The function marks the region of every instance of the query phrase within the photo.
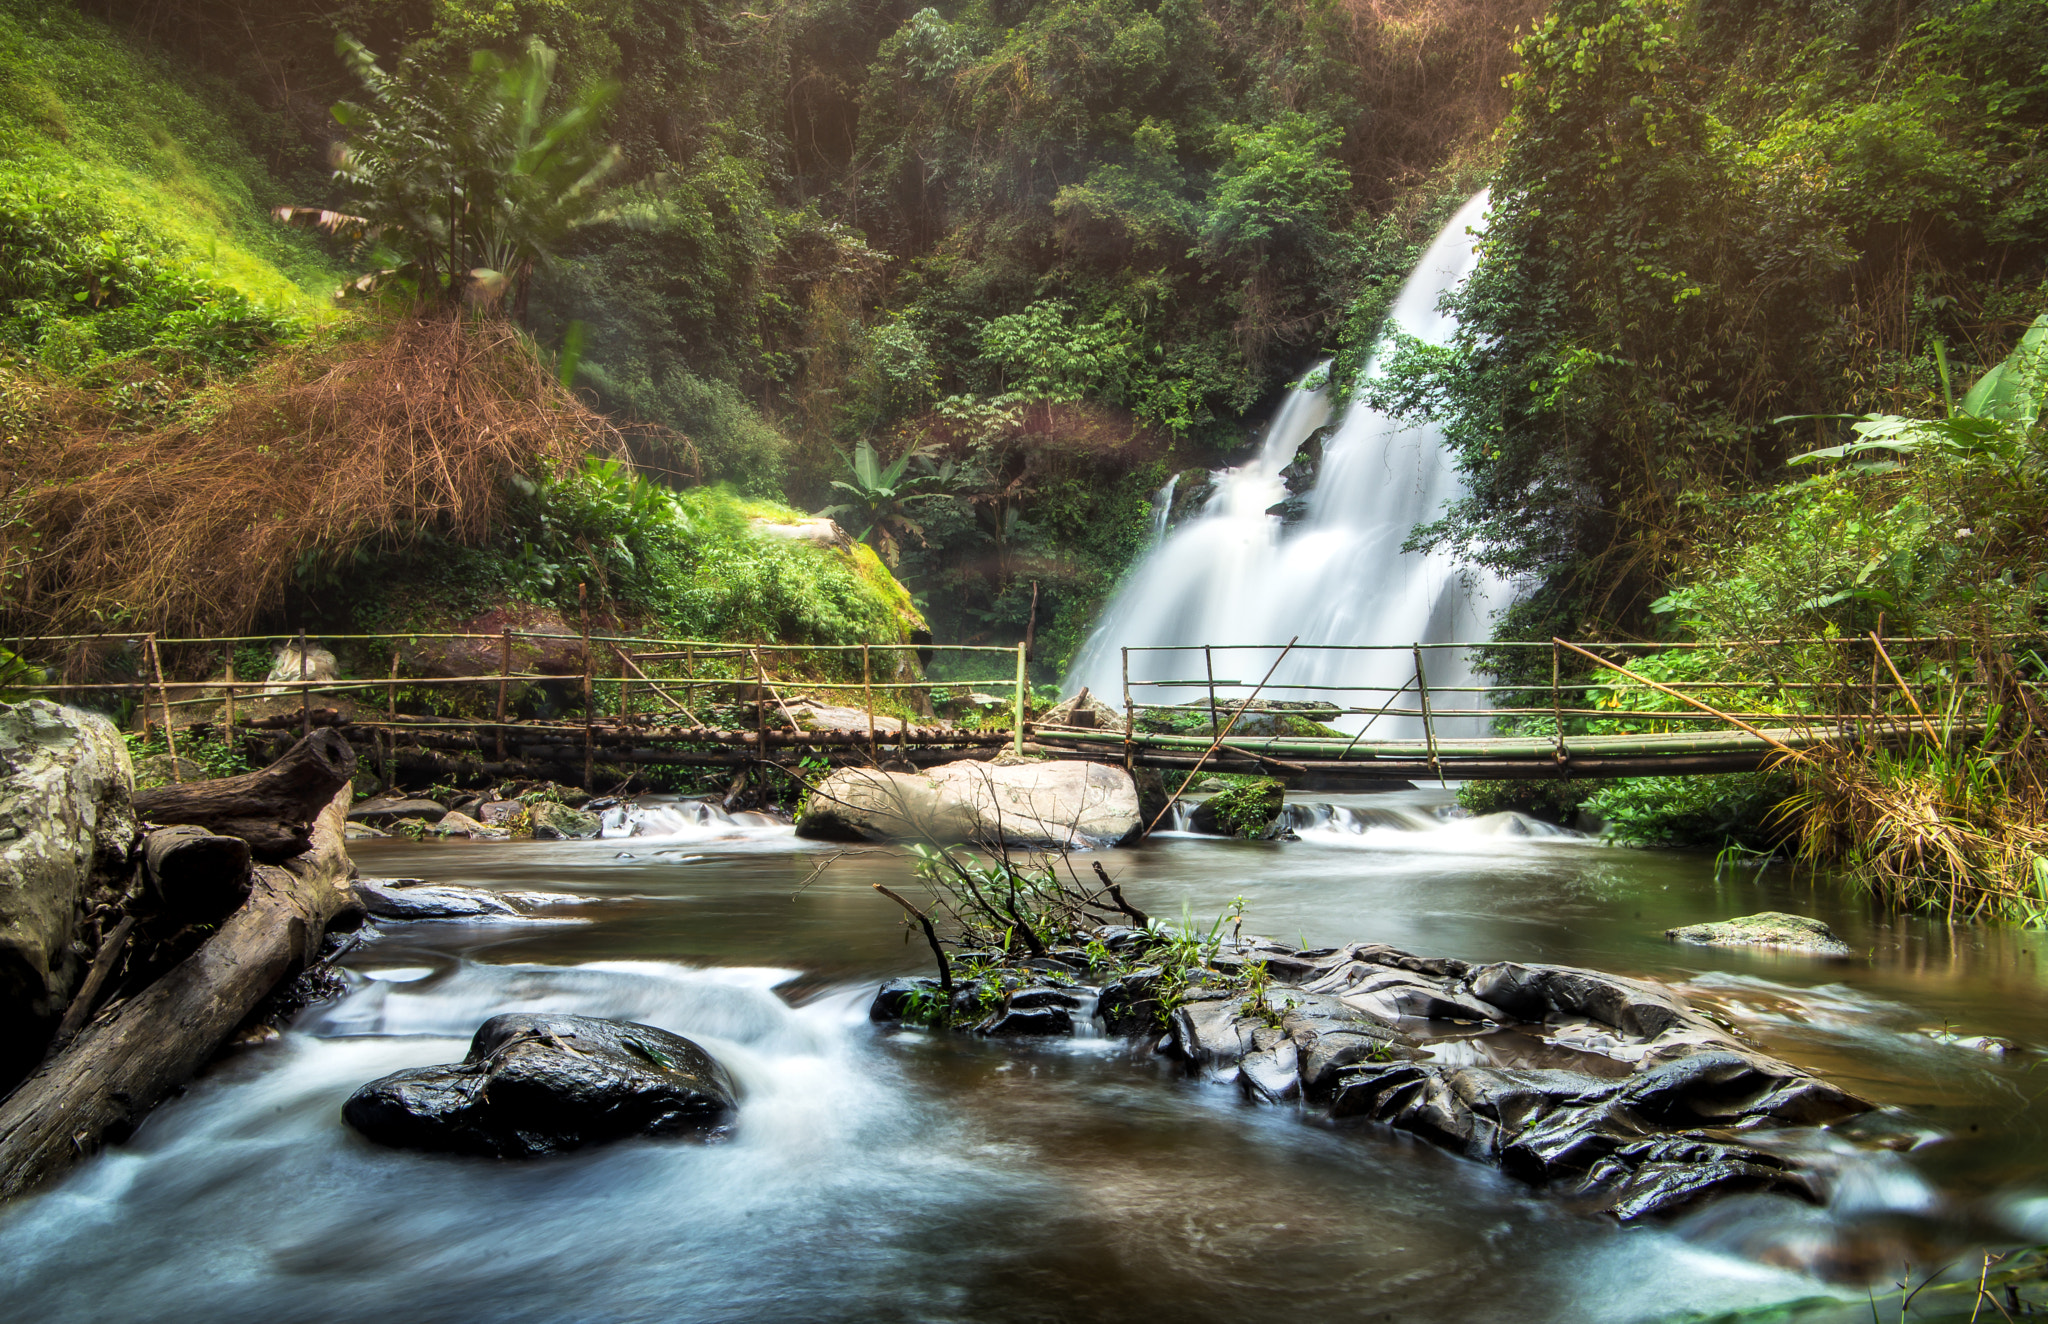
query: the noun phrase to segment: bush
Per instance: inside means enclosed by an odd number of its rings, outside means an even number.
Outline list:
[[[1284,804],[1285,786],[1276,779],[1254,776],[1230,775],[1222,778],[1226,787],[1213,795],[1199,807],[1204,817],[1212,818],[1216,830],[1226,835],[1247,838],[1257,838],[1281,811]]]

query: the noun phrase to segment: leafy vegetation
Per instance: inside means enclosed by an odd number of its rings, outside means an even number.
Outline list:
[[[1225,786],[1205,800],[1203,807],[1207,815],[1213,817],[1217,830],[1226,835],[1249,838],[1259,836],[1279,813],[1284,800],[1285,787],[1277,779],[1244,775],[1229,775],[1222,778]]]

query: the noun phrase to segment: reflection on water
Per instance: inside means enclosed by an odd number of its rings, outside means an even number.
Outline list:
[[[864,1013],[875,979],[920,968],[920,952],[868,884],[905,875],[895,852],[813,847],[778,825],[679,807],[608,817],[604,840],[548,843],[355,843],[364,873],[589,897],[550,911],[584,924],[394,926],[352,954],[350,995],[309,1013],[279,1042],[230,1057],[121,1147],[0,1217],[0,1294],[11,1318],[197,1320],[1115,1320],[1142,1311],[1179,1319],[1646,1320],[1829,1294],[1843,1303],[1814,1318],[1867,1319],[1860,1283],[2002,1238],[2048,1237],[2048,1177],[2032,1045],[2048,1044],[2037,936],[1887,920],[1779,868],[1715,877],[1711,859],[1614,850],[1510,817],[1447,821],[1442,794],[1412,793],[1295,810],[1297,842],[1242,842],[1174,835],[1102,858],[1153,914],[1212,916],[1242,893],[1251,929],[1312,944],[1362,938],[1471,959],[1559,960],[1667,980],[1770,1050],[1895,1107],[1826,1144],[1832,1194],[1825,1210],[1770,1197],[1724,1201],[1667,1227],[1622,1229],[1412,1140],[1240,1104],[1235,1092],[1180,1078],[1143,1050],[1096,1038],[1042,1048],[874,1030]],[[700,1040],[735,1071],[747,1098],[726,1143],[634,1142],[529,1165],[376,1150],[341,1126],[339,1104],[356,1085],[392,1070],[454,1059],[485,1016],[513,1009],[635,1018]],[[1664,928],[1769,908],[1820,915],[1863,955],[1847,961],[1671,946]],[[2001,1056],[1967,1042],[1987,1034],[2021,1046]]]

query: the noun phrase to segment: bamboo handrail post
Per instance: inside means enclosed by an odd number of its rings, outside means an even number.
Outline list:
[[[876,728],[871,669],[871,652],[869,646],[864,643],[862,649],[864,706],[866,711],[869,752],[870,760],[879,764],[879,757],[876,743]]]
[[[579,602],[584,663],[582,683],[584,714],[584,739],[583,786],[584,790],[594,790],[594,653],[591,647],[587,603],[587,584],[579,582]]]
[[[236,715],[236,679],[233,648],[225,648],[225,705],[223,729],[223,744],[231,753],[235,747],[234,731]]]
[[[1551,647],[1552,674],[1551,683],[1556,759],[1562,775],[1566,775],[1565,770],[1569,755],[1565,744],[1560,682],[1561,670],[1561,650],[1553,640]]]
[[[508,685],[512,645],[512,628],[508,625],[501,630],[500,663],[495,712],[495,720],[497,727],[495,743],[497,760],[502,763],[506,760],[507,754],[504,726],[507,714]]]
[[[1429,765],[1439,778],[1440,786],[1446,786],[1443,774],[1438,763],[1437,744],[1433,730],[1425,671],[1418,640],[1412,647],[1421,718],[1423,725]]]
[[[296,645],[298,653],[299,687],[302,709],[302,737],[310,736],[311,728],[310,691],[308,680],[308,671],[307,642],[305,633],[302,629],[297,632]]]
[[[1212,739],[1219,734],[1216,686],[1213,663],[1213,649],[1206,644],[1203,649],[1205,661],[1205,668]]]
[[[1024,741],[1025,690],[1028,681],[1028,642],[1020,642],[1017,647],[1016,680],[1013,720],[1013,750],[1016,755],[1022,756]]]
[[[153,632],[147,636],[148,651],[162,709],[167,749],[170,758],[173,783],[182,784],[170,707],[157,642],[157,637]],[[147,738],[147,702],[145,698],[145,742]]]
[[[629,665],[625,654],[621,650],[617,703],[622,724],[630,725],[631,716],[629,684]]]
[[[1124,732],[1124,764],[1127,772],[1133,772],[1135,753],[1133,743],[1135,723],[1135,708],[1132,697],[1129,664],[1130,647],[1123,647],[1121,651],[1123,694],[1126,717]]]
[[[395,762],[397,737],[396,684],[400,668],[401,654],[394,645],[387,687],[387,720],[389,726],[381,743],[384,755],[381,775],[388,789],[395,786]]]

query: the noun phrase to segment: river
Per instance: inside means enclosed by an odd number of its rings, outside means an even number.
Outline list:
[[[1779,867],[1722,871],[1707,856],[1620,850],[1501,817],[1440,823],[1448,797],[1435,791],[1334,801],[1373,810],[1280,844],[1170,836],[1104,857],[1141,907],[1209,919],[1242,894],[1248,930],[1313,944],[1376,939],[1432,955],[1567,962],[1670,981],[1785,1057],[1894,1109],[1875,1130],[1894,1146],[1843,1143],[1829,1207],[1741,1196],[1662,1225],[1622,1227],[1408,1138],[1250,1105],[1120,1041],[988,1042],[871,1027],[864,1012],[877,980],[924,965],[872,881],[902,882],[906,865],[882,849],[837,858],[779,828],[696,827],[659,813],[641,823],[669,834],[583,842],[352,842],[363,873],[591,897],[526,923],[390,925],[347,957],[348,995],[308,1011],[280,1039],[234,1051],[121,1145],[0,1216],[0,1294],[8,1320],[284,1321],[1090,1320],[1667,1320],[1788,1302],[1798,1320],[1867,1320],[1866,1284],[1898,1278],[1904,1260],[1966,1259],[1980,1240],[2048,1240],[2048,1179],[2036,1052],[1993,1055],[1954,1039],[1987,1034],[2048,1045],[2039,934],[1886,917]],[[735,1070],[747,1097],[725,1142],[636,1141],[527,1164],[376,1149],[343,1127],[340,1104],[362,1082],[403,1067],[454,1060],[487,1014],[535,1007],[641,1020],[696,1038]],[[1665,927],[1769,909],[1820,915],[1861,954],[1849,961],[1671,946]]]

